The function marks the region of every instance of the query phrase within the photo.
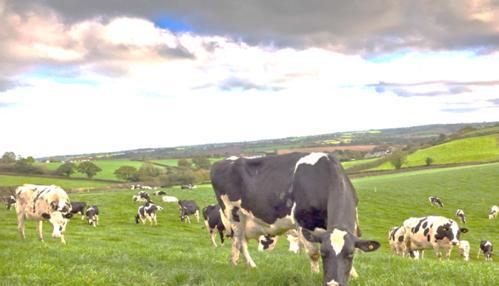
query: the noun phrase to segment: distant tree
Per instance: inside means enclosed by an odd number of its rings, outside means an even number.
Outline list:
[[[102,169],[90,161],[85,161],[83,162],[82,162],[78,165],[77,170],[78,172],[86,174],[87,177],[90,178],[94,177],[98,172],[102,171]]]
[[[403,152],[399,150],[394,152],[389,156],[389,157],[388,161],[393,165],[395,169],[399,170],[406,161],[407,157],[406,153]]]
[[[75,164],[71,162],[65,162],[65,163],[60,165],[55,171],[56,174],[64,176],[69,177],[76,172],[76,164]]]
[[[14,152],[5,152],[2,157],[1,159],[2,163],[14,163],[16,160],[16,156]]]
[[[28,159],[21,158],[21,159],[15,161],[14,167],[14,171],[20,173],[40,174],[44,173],[43,172],[43,169],[33,165]]]
[[[426,166],[430,166],[433,162],[433,159],[431,157],[427,157],[425,160]]]
[[[120,179],[127,181],[138,181],[139,175],[137,168],[136,168],[132,166],[122,166],[120,167],[114,171],[115,176]]]
[[[26,159],[28,162],[32,164],[35,163],[35,159],[31,156],[28,156]]]
[[[148,163],[145,163],[140,167],[138,171],[138,175],[141,181],[142,181],[146,180],[152,177],[158,177],[161,173],[161,169],[158,168],[151,163],[147,162]]]
[[[207,157],[196,157],[192,159],[193,164],[194,164],[197,169],[202,169],[209,170],[211,166],[211,162],[210,161]]]
[[[186,159],[179,159],[177,163],[178,167],[185,168],[190,168],[192,164]]]

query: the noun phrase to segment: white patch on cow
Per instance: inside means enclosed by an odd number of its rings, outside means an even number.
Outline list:
[[[339,286],[339,283],[337,282],[333,279],[327,282],[327,286]]]
[[[225,159],[226,160],[234,161],[240,158],[236,156],[231,156]]]
[[[486,241],[486,243],[484,245],[485,247],[490,246],[492,245],[490,241]]]
[[[345,241],[344,239],[347,233],[346,231],[342,231],[337,229],[334,229],[330,236],[331,244],[332,247],[336,255],[337,255],[340,253],[344,246]]]
[[[314,165],[322,158],[324,157],[328,159],[328,155],[326,153],[322,153],[318,152],[319,153],[311,153],[299,159],[295,166],[294,172],[296,173],[297,170],[299,166],[303,164]]]

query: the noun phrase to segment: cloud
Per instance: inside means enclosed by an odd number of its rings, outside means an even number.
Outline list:
[[[463,82],[441,81],[426,81],[428,82],[405,83],[389,83],[381,82],[374,84],[369,84],[368,86],[374,89],[377,93],[382,93],[391,92],[401,97],[417,97],[422,96],[427,97],[458,94],[472,92],[475,87],[490,87],[499,86],[499,81],[475,81]]]
[[[277,91],[283,89],[276,86],[264,85],[265,84],[260,85],[246,79],[234,77],[230,77],[217,85],[221,90],[229,91],[234,90],[249,90],[253,89],[261,91]]]
[[[26,84],[24,84],[16,80],[14,80],[4,79],[0,78],[0,92],[6,91],[10,89],[12,89],[18,87],[26,86]]]

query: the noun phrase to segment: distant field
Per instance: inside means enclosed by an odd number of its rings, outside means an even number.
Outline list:
[[[370,158],[368,159],[364,159],[349,161],[343,162],[341,163],[343,167],[343,168],[348,169],[355,166],[361,165],[367,163],[373,162],[380,159],[378,158]]]
[[[150,162],[155,163],[162,165],[173,166],[178,166],[178,160],[180,159],[163,159],[159,160],[153,160]],[[224,158],[209,158],[209,160],[212,164],[215,162],[222,160]],[[188,158],[187,160],[191,162],[192,162],[192,158]]]
[[[101,210],[101,224],[94,229],[78,219],[73,219],[67,229],[68,246],[60,246],[59,242],[50,238],[51,228],[45,223],[44,233],[47,243],[37,242],[34,222],[27,222],[27,241],[22,241],[18,238],[14,211],[0,210],[0,285],[173,285],[280,285],[322,285],[322,275],[310,274],[308,259],[304,253],[297,255],[288,253],[286,240],[281,238],[273,252],[257,252],[254,240],[250,244],[250,251],[258,267],[251,270],[242,263],[235,267],[229,265],[230,243],[222,248],[212,249],[206,230],[202,228],[202,223],[180,223],[177,205],[161,203],[166,209],[158,214],[158,226],[137,225],[132,221],[139,205],[131,201],[131,197],[134,192],[130,190],[110,190],[70,195],[72,199],[98,205]],[[499,261],[485,262],[476,258],[478,244],[481,239],[491,239],[496,245],[499,238],[499,219],[487,220],[487,212],[491,205],[499,203],[499,163],[485,165],[420,171],[357,179],[353,181],[358,193],[360,226],[365,239],[378,239],[383,245],[377,252],[356,254],[354,263],[361,277],[348,284],[355,286],[399,285],[403,286],[464,285],[483,286],[496,285],[499,278]],[[463,208],[470,220],[466,226],[470,231],[462,237],[471,243],[471,262],[464,262],[454,250],[450,261],[438,261],[432,251],[427,251],[423,261],[414,261],[395,256],[390,253],[386,238],[389,227],[400,224],[406,217],[436,214],[453,218],[456,208]],[[194,190],[166,189],[167,193],[182,199],[193,199],[202,207],[216,201],[210,185],[203,185]],[[436,195],[443,199],[446,207],[442,209],[431,207],[427,200],[427,195]]]
[[[114,171],[120,167],[125,165],[132,166],[136,168],[140,168],[145,162],[126,160],[93,160],[92,162],[98,166],[103,170],[97,174],[94,178],[99,179],[120,180],[114,175]],[[46,167],[51,170],[57,169],[62,163],[37,163],[37,165]],[[70,177],[82,178],[87,177],[83,174],[79,173],[75,173]]]
[[[69,179],[49,178],[40,177],[20,176],[14,176],[0,175],[0,186],[16,186],[21,185],[27,183],[33,184],[48,185],[54,184],[62,187],[63,188],[88,188],[109,186],[110,183],[94,181],[90,180]]]
[[[331,146],[317,147],[301,148],[285,149],[281,149],[277,150],[277,154],[286,154],[294,152],[332,152],[338,150],[342,150],[363,151],[370,151],[376,147],[375,145],[346,145],[344,146]]]
[[[498,134],[494,134],[492,135],[474,137],[456,140],[450,142],[424,149],[419,150],[409,155],[406,162],[403,167],[423,166],[427,157],[431,157],[434,165],[455,163],[478,162],[483,162],[499,160],[499,151]],[[388,162],[387,162],[371,170],[382,170],[393,169],[393,166]]]

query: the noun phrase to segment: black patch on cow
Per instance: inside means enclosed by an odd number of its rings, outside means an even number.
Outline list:
[[[326,229],[327,210],[325,209],[322,210],[318,209],[312,208],[308,210],[302,210],[294,213],[298,223],[305,228],[313,231],[315,228],[319,228]]]
[[[419,230],[421,226],[421,224],[427,220],[427,217],[425,217],[421,219],[418,223],[412,230],[413,233],[417,233]]]
[[[238,214],[239,208],[240,207],[234,207],[231,212],[232,216],[234,220],[234,221],[239,222],[240,222],[240,219]]]
[[[447,237],[449,240],[453,240],[454,236],[451,230],[451,223],[446,223],[446,224],[439,226],[436,231],[435,238],[437,240],[441,240]]]
[[[405,237],[401,235],[401,236],[398,237],[398,241],[401,242],[403,242],[404,238]]]
[[[260,240],[260,242],[263,246],[264,251],[265,250],[268,249],[273,242],[274,242],[274,238],[270,236],[265,235],[263,240]]]
[[[429,235],[427,235],[427,241],[430,242],[431,240],[431,236]]]
[[[390,234],[390,239],[393,241],[395,241],[395,234],[398,230],[400,227],[396,227],[395,230],[394,228]]]
[[[429,229],[425,229],[424,232],[424,236],[427,236],[429,232]]]
[[[428,223],[429,222],[425,221],[422,226],[422,228],[426,228]]]
[[[50,219],[51,218],[50,214],[46,213],[42,213],[42,217],[46,219]]]

